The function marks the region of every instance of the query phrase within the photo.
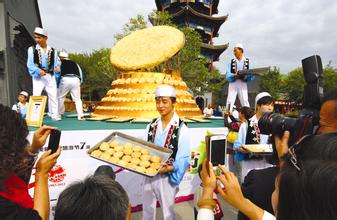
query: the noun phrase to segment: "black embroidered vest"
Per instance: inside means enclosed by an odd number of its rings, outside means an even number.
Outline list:
[[[75,76],[79,78],[81,77],[80,74],[77,64],[73,61],[69,60],[63,60],[61,63],[61,76],[71,75]]]
[[[48,53],[48,69],[43,69],[42,66],[42,61],[39,55],[39,51],[36,49],[36,45],[33,46],[34,61],[35,65],[41,69],[45,70],[46,71],[51,74],[54,74],[54,60],[55,52],[54,48],[51,48],[51,51],[49,55]]]
[[[175,160],[176,155],[178,150],[178,142],[180,133],[180,129],[182,126],[184,122],[179,118],[179,124],[176,126],[171,125],[170,129],[166,138],[166,141],[164,146],[162,147],[171,149],[173,152],[170,158],[168,159],[167,164],[172,165]],[[158,125],[158,123],[156,123],[157,119],[156,117],[151,123],[149,127],[148,136],[147,142],[148,141],[154,143],[156,133]]]
[[[233,73],[233,74],[237,72],[238,71],[237,68],[237,64],[235,59],[232,59],[231,62],[231,73]],[[249,69],[249,59],[247,58],[245,58],[244,65],[243,64],[243,69]],[[246,81],[248,80],[244,80],[243,77],[243,76],[238,79],[240,79]]]
[[[251,120],[247,119],[247,123],[248,125],[246,137],[245,144],[260,144],[261,142],[261,136],[259,128],[257,123],[253,123]]]

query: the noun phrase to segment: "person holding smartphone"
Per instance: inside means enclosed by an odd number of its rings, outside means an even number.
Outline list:
[[[29,132],[26,122],[19,114],[7,107],[0,104],[0,182],[0,219],[6,220],[9,219],[49,219],[50,205],[48,187],[48,172],[55,164],[61,152],[60,148],[52,155],[50,149],[42,154],[36,165],[35,180],[34,201],[28,193],[28,184],[32,169],[40,149],[45,143],[51,131],[56,128],[43,126],[34,133],[32,143],[30,146],[27,137]]]
[[[159,172],[159,174],[153,177],[145,177],[143,200],[143,220],[155,220],[157,199],[159,201],[162,208],[163,214],[165,220],[175,220],[175,215],[174,210],[175,198],[180,183],[190,163],[190,156],[191,156],[189,139],[188,128],[175,112],[174,108],[176,101],[176,92],[174,87],[164,85],[156,88],[155,95],[156,107],[161,117],[155,119],[147,126],[145,135],[146,135],[148,141],[153,143],[160,147],[172,149],[173,153],[166,163],[165,162]]]

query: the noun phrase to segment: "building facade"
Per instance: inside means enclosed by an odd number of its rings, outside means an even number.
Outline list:
[[[26,66],[27,58],[27,51],[28,47],[34,44],[33,33],[35,27],[37,26],[42,27],[42,24],[37,0],[0,0],[0,103],[10,106],[16,102],[16,98],[19,92],[23,90],[27,91],[30,95],[32,92],[32,82]]]

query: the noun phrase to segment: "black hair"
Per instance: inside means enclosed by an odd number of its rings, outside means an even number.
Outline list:
[[[169,97],[171,100],[173,105],[174,104],[176,103],[176,97]],[[162,98],[162,96],[158,97],[157,97],[154,99]]]
[[[337,181],[337,162],[332,160],[309,160],[301,163],[301,170],[299,171],[293,166],[289,165],[283,170],[281,172],[279,176],[279,194],[277,216],[277,220],[291,220],[306,219],[310,220],[321,219],[336,219],[337,213],[337,187],[336,189]]]
[[[277,219],[281,220],[310,219],[334,219],[337,214],[337,192],[336,188],[337,182],[337,133],[333,132],[319,135],[313,135],[307,138],[295,146],[295,153],[298,165],[300,169],[298,171],[291,161],[291,157],[290,153],[283,157],[285,164],[279,175],[279,191],[278,214]]]
[[[0,105],[0,189],[3,189],[3,184],[6,179],[11,175],[15,175],[19,176],[26,175],[27,170],[29,161],[28,160],[28,152],[25,150],[29,143],[27,139],[28,133],[28,129],[27,125],[25,121],[20,114],[14,111],[10,108],[1,104]]]
[[[123,220],[127,217],[129,200],[127,194],[123,188],[118,182],[114,181],[110,178],[103,175],[89,177],[82,181],[73,184],[66,188],[59,196],[55,211],[55,220],[62,220],[66,219],[79,220],[93,220],[91,219],[109,220],[114,219]]]
[[[273,97],[269,96],[265,96],[261,98],[257,101],[257,105],[266,105],[273,104],[274,102],[274,101]]]
[[[255,113],[253,112],[255,111],[250,108],[251,107],[243,106],[245,107],[241,107],[239,110],[240,113],[243,114],[246,120],[252,118]]]
[[[94,176],[101,175],[107,176],[108,177],[112,179],[113,180],[115,180],[116,176],[114,172],[114,171],[111,166],[107,165],[102,165],[98,167],[95,171]]]
[[[236,48],[242,52],[243,53],[244,53],[244,49],[239,47],[234,47]]]

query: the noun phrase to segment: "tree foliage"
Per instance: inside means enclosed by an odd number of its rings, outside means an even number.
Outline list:
[[[296,68],[288,73],[284,80],[283,87],[282,85],[282,90],[286,96],[286,97],[289,101],[293,101],[297,103],[301,103],[303,98],[304,85],[305,81],[304,80],[303,72],[302,68]]]
[[[123,28],[121,33],[115,34],[114,37],[116,41],[116,42],[120,40],[124,37],[135,31],[139,29],[143,29],[147,27],[147,23],[142,15],[138,15],[134,18],[130,18],[128,22],[129,23],[124,24]]]
[[[276,99],[280,98],[280,94],[282,86],[282,79],[280,71],[280,69],[276,67],[273,67],[270,71],[262,76],[261,75],[260,87],[259,92],[268,92]]]
[[[324,92],[329,92],[335,90],[337,90],[337,69],[333,68],[331,64],[331,62],[329,62],[329,64],[324,68],[323,73],[323,80]]]
[[[78,63],[82,70],[84,77],[84,81],[81,87],[82,89],[82,94],[84,99],[95,100],[100,100],[104,96],[106,92],[110,87],[111,83],[115,77],[116,71],[112,66],[109,59],[110,55],[110,49],[106,48],[101,48],[103,49],[96,50],[89,54],[86,53],[82,54],[74,53],[76,54],[70,54],[70,59]]]

